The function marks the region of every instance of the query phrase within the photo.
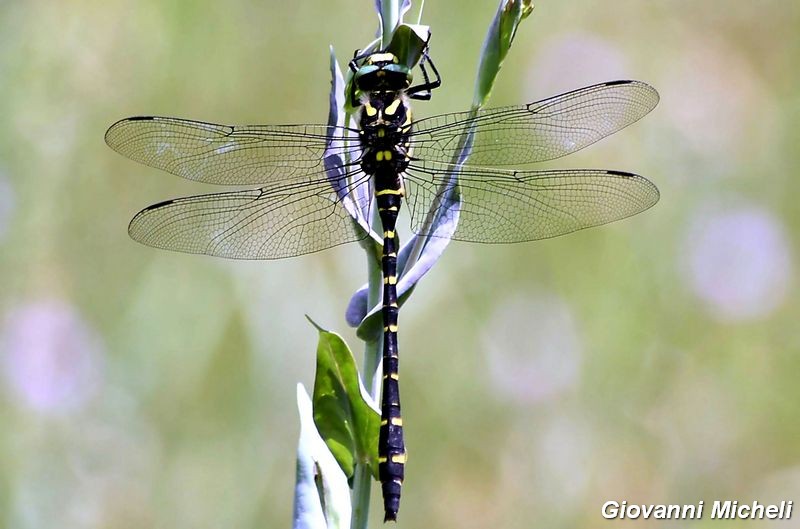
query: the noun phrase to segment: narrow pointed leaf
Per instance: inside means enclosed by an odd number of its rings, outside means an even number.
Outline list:
[[[329,181],[340,199],[342,205],[358,226],[370,236],[373,241],[382,242],[381,236],[372,230],[370,224],[370,210],[363,204],[369,204],[369,201],[359,200],[360,196],[371,193],[367,179],[355,189],[350,190],[344,175],[345,171],[344,166],[349,161],[346,156],[354,156],[358,153],[357,138],[348,139],[352,147],[346,150],[345,140],[333,138],[345,124],[346,115],[344,111],[345,91],[345,83],[334,54],[332,46],[330,52],[331,90],[329,97],[328,136],[329,136],[327,148],[323,161]]]
[[[520,23],[529,16],[533,9],[533,4],[531,0],[501,0],[494,18],[485,38],[482,48],[473,101],[473,108],[478,108],[484,105],[489,97],[497,75],[512,44]]]

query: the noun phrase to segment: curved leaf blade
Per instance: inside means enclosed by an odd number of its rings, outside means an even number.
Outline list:
[[[314,411],[314,421],[324,441],[348,478],[352,477],[355,465],[360,464],[369,466],[373,475],[377,476],[377,451],[380,415],[371,402],[362,384],[352,352],[340,336],[317,326],[319,333],[317,352],[317,365],[313,395]]]

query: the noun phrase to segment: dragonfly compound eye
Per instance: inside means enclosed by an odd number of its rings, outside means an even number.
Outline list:
[[[409,68],[404,65],[398,64],[395,55],[383,53],[381,54],[374,54],[365,60],[365,65],[358,69],[355,75],[354,81],[357,88],[363,92],[390,91],[399,91],[408,88],[411,84],[413,77]],[[370,60],[372,57],[381,56],[382,60]]]

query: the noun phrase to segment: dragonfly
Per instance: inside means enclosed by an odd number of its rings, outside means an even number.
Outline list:
[[[450,237],[454,240],[481,243],[514,243],[550,238],[629,217],[653,206],[660,199],[657,187],[646,178],[629,172],[599,169],[530,170],[509,168],[554,159],[576,152],[639,120],[659,103],[658,91],[641,81],[621,80],[602,83],[526,104],[440,115],[413,120],[409,101],[430,99],[432,91],[441,85],[441,77],[426,52],[421,60],[425,82],[413,86],[411,70],[385,49],[353,58],[349,66],[353,72],[351,102],[357,109],[355,126],[311,124],[230,126],[176,118],[148,116],[126,118],[110,126],[104,139],[112,149],[135,161],[199,183],[252,187],[170,200],[142,209],[131,221],[128,234],[137,241],[157,248],[236,259],[270,260],[297,256],[368,238],[358,211],[376,211],[383,231],[382,254],[383,381],[378,462],[386,522],[397,518],[406,460],[398,376],[397,218],[401,207],[408,206],[411,231],[421,236],[436,236],[430,214],[454,215],[446,206],[448,197],[457,192],[459,202],[457,227]],[[435,75],[432,81],[424,65],[428,64]]]

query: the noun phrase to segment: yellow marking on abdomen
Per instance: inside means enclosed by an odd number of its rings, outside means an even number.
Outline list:
[[[378,458],[378,462],[381,463],[386,463],[387,461],[387,457],[383,456],[379,456]]]
[[[398,417],[394,417],[396,418],[391,418],[389,422],[393,425],[398,426],[402,426],[403,424],[402,418]]]
[[[375,156],[376,160],[376,161],[381,162],[384,160],[384,152],[386,151],[377,151]]]
[[[396,284],[397,282],[397,277],[395,276],[389,276],[385,278],[384,279],[384,284]]]
[[[391,461],[394,463],[405,464],[407,460],[407,458],[405,453],[401,454],[396,454],[391,456]]]
[[[398,328],[396,325],[390,325],[384,327],[384,332],[397,332]]]
[[[395,236],[395,232],[393,231],[384,231],[384,237],[387,238],[394,238]]]
[[[387,194],[396,195],[403,195],[403,190],[386,189],[376,192],[376,196],[387,195]]]

